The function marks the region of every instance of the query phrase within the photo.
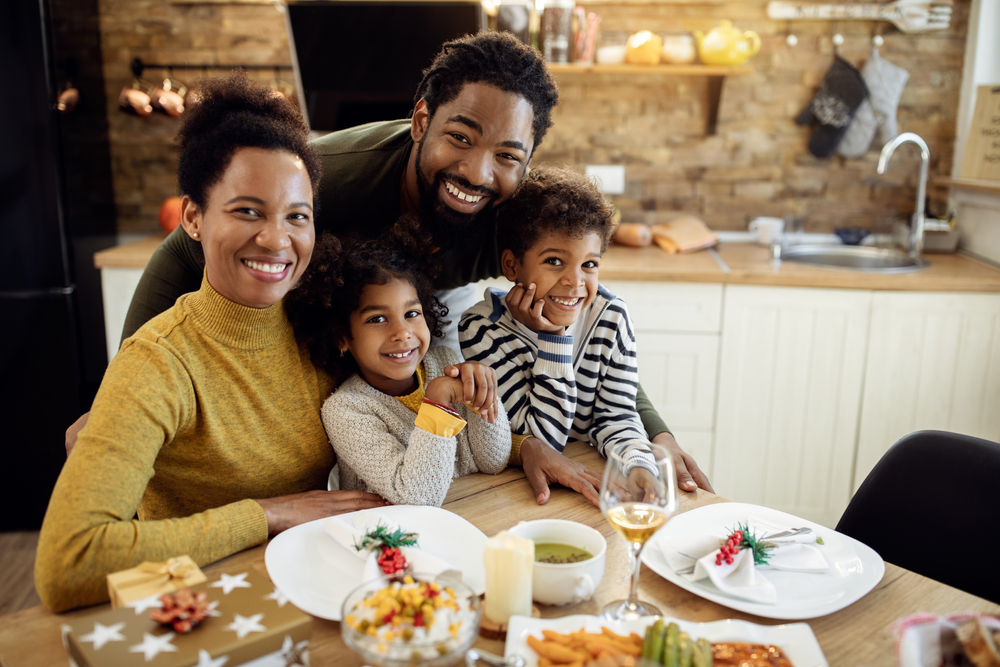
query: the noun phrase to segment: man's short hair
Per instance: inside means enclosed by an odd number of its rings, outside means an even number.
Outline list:
[[[566,168],[542,166],[531,170],[512,197],[498,211],[498,240],[501,249],[509,249],[519,260],[546,234],[553,233],[578,238],[590,233],[596,233],[601,238],[601,253],[605,251],[615,226],[613,205],[608,202],[598,187],[585,176]]]
[[[533,133],[534,147],[538,147],[551,124],[551,111],[558,102],[558,91],[540,52],[507,32],[483,31],[476,35],[470,35],[447,42],[425,71],[414,98],[414,106],[423,98],[432,117],[438,107],[456,98],[463,87],[470,83],[482,83],[522,96],[531,104],[533,111]]]

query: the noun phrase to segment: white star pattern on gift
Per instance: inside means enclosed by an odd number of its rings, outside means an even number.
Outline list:
[[[209,653],[203,649],[199,649],[199,662],[193,667],[223,667],[230,657],[227,656],[222,656],[214,660]]]
[[[289,602],[288,598],[276,588],[273,592],[268,595],[264,596],[264,600],[274,600],[278,604],[279,608],[285,607],[283,606]]]
[[[71,631],[72,633],[72,626],[64,623],[61,627],[61,631],[63,644],[69,654],[68,636]],[[70,667],[78,667],[78,665],[73,658],[69,655],[69,661]]]
[[[218,617],[222,615],[217,609],[219,602],[218,600],[212,600],[207,606],[205,611],[205,615],[211,617]]]
[[[223,573],[219,581],[212,583],[210,587],[222,588],[225,595],[230,594],[235,588],[251,588],[251,583],[244,581],[248,574],[247,572],[233,576]]]
[[[126,625],[123,621],[107,627],[96,621],[93,632],[80,637],[80,642],[89,642],[93,643],[95,651],[100,649],[107,643],[113,641],[124,641],[125,637],[120,632]]]
[[[130,647],[128,652],[133,653],[143,652],[146,662],[149,662],[161,652],[176,652],[178,648],[170,643],[176,634],[172,632],[160,636],[156,636],[144,631],[144,639],[142,643]]]
[[[286,635],[281,651],[282,656],[285,660],[285,667],[293,667],[300,664],[304,667],[309,667],[308,640],[304,640],[296,645],[290,636]]]
[[[134,609],[136,615],[139,615],[150,609],[158,608],[162,608],[163,604],[160,598],[160,594],[155,594],[148,597],[133,601],[126,606]]]
[[[236,632],[238,638],[242,639],[252,632],[265,632],[267,628],[260,624],[260,620],[263,618],[264,614],[256,614],[250,617],[244,617],[237,613],[232,623],[226,629]]]

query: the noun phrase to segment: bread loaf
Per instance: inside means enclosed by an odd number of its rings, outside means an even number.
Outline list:
[[[967,658],[977,667],[1000,667],[1000,657],[994,635],[988,628],[984,627],[980,619],[976,618],[964,622],[957,627],[955,631],[961,643]]]

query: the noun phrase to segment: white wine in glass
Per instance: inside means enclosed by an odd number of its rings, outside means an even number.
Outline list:
[[[608,452],[608,460],[605,466],[600,497],[600,508],[612,525],[625,539],[629,546],[633,571],[629,599],[611,602],[602,609],[601,616],[609,620],[630,620],[649,615],[660,615],[660,611],[648,602],[640,602],[638,598],[638,584],[641,565],[640,554],[645,544],[666,522],[677,508],[675,472],[671,456],[667,448],[651,443],[648,453],[639,454],[634,447],[624,449],[620,447]]]

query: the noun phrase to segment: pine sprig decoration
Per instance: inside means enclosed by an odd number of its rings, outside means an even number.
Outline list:
[[[767,564],[767,560],[769,553],[774,547],[774,543],[763,541],[751,531],[746,523],[740,523],[737,528],[742,534],[743,538],[739,545],[739,549],[750,549],[753,555],[755,565],[762,565]]]
[[[368,550],[376,550],[382,547],[391,548],[409,547],[417,545],[418,533],[406,532],[399,528],[391,532],[389,527],[379,521],[376,528],[366,533],[359,541],[355,541],[354,547],[357,551]]]

